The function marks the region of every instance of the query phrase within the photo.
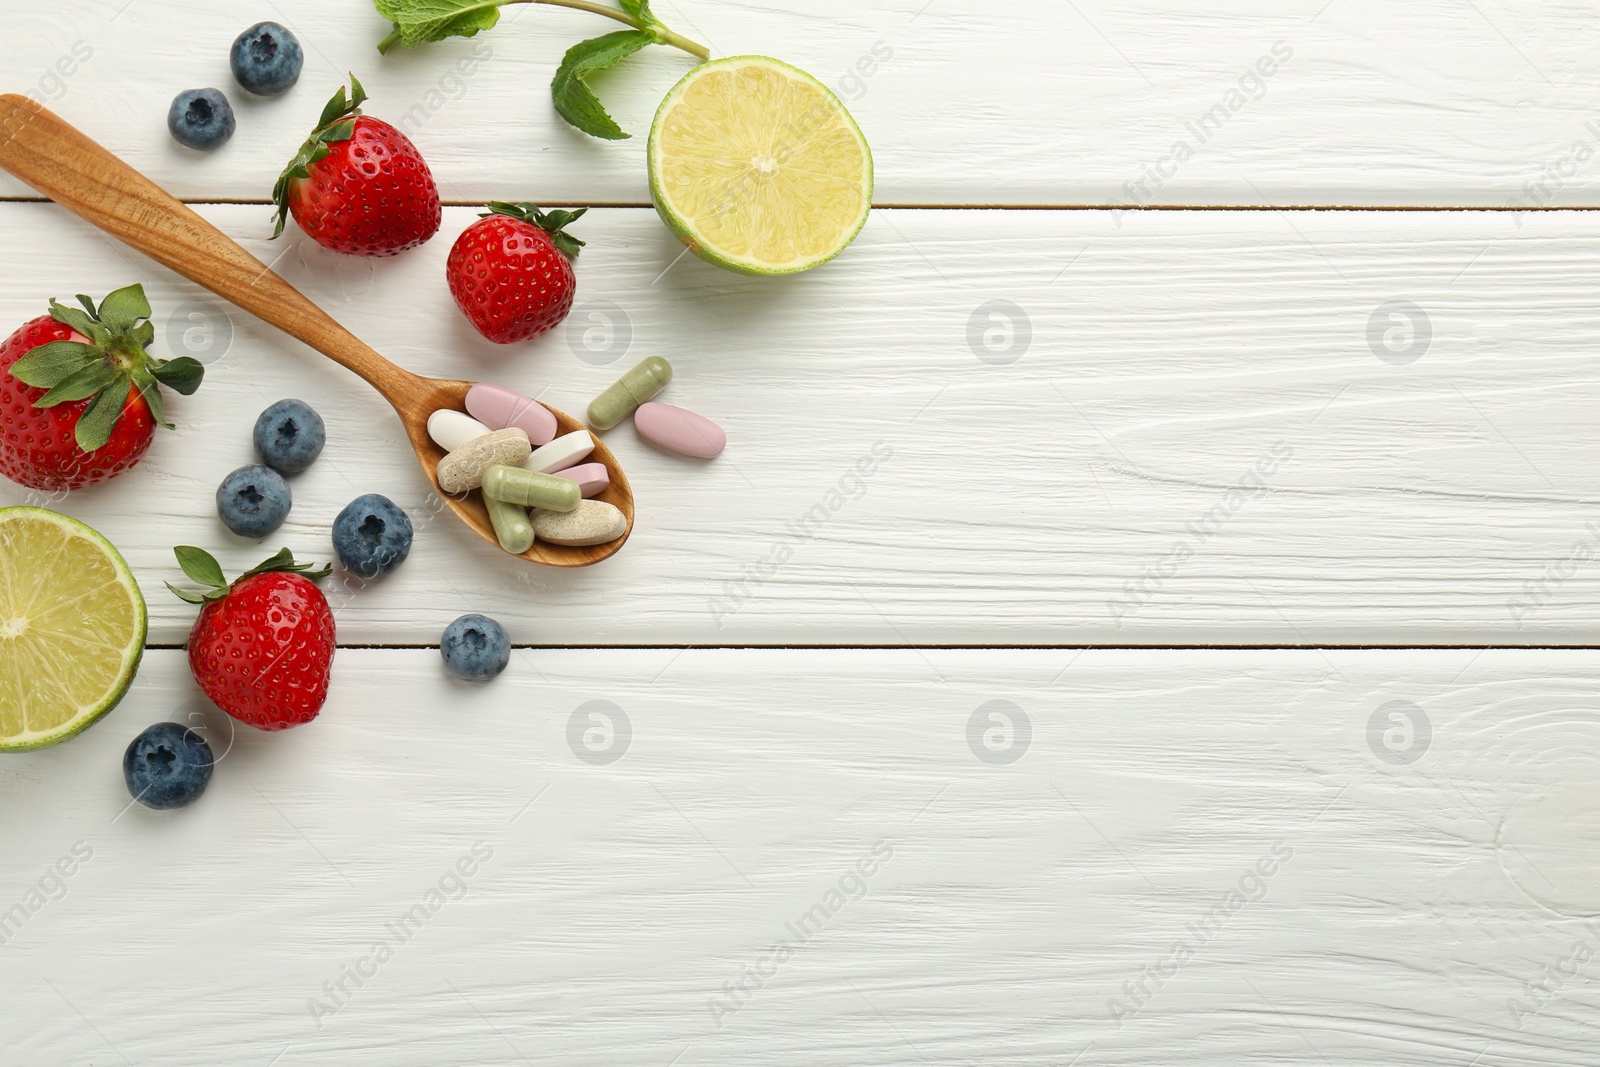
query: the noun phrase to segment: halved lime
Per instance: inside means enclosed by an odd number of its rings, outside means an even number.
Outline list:
[[[828,261],[849,245],[863,226],[871,206],[873,170],[869,145],[842,103],[823,84],[801,70],[767,57],[743,56],[710,61],[690,71],[666,96],[653,122],[647,149],[652,196],[659,215],[689,248],[703,259],[730,270],[757,275],[794,274]]]
[[[79,521],[46,509],[19,506],[0,509],[0,752],[42,748],[74,736],[106,714],[122,698],[140,662],[147,628],[146,603],[124,559],[102,535]]]

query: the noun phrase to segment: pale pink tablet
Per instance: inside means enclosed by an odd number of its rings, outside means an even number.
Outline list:
[[[552,472],[552,476],[565,478],[577,482],[583,498],[592,498],[604,491],[609,485],[609,475],[606,467],[599,463],[587,463]]]
[[[649,402],[639,406],[634,415],[635,426],[640,435],[652,443],[664,448],[697,458],[710,459],[721,453],[725,447],[726,435],[722,429],[704,417],[683,408],[655,402]]]
[[[477,420],[496,430],[515,426],[525,431],[533,447],[543,446],[557,435],[557,423],[551,412],[538,402],[508,389],[488,383],[477,383],[470,387],[465,401],[468,412]]]

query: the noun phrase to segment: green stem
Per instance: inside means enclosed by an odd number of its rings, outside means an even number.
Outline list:
[[[519,3],[533,3],[564,7],[588,12],[610,18],[636,29],[652,29],[660,43],[676,47],[703,61],[709,60],[709,51],[707,47],[666,28],[658,23],[655,27],[648,27],[621,11],[587,0],[485,0],[485,2],[460,9],[462,13]],[[378,44],[378,51],[385,53],[402,39],[397,27]]]

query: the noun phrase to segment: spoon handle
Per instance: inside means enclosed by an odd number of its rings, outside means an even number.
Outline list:
[[[425,380],[394,365],[372,350],[259,260],[170,194],[50,111],[19,95],[0,94],[0,167],[119,240],[298,339],[365,379],[399,410],[429,391]]]

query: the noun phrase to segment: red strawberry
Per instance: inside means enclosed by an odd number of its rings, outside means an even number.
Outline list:
[[[278,207],[274,237],[281,235],[288,212],[310,238],[337,252],[368,256],[390,256],[424,243],[439,229],[442,213],[438,191],[431,172],[413,143],[399,129],[358,111],[367,97],[359,81],[352,74],[350,97],[342,86],[326,106],[316,128],[274,185],[273,198]]]
[[[78,295],[82,310],[50,301],[51,314],[28,321],[0,346],[0,474],[31,488],[50,492],[80,488],[114,477],[138,463],[152,442],[155,421],[171,428],[165,420],[158,381],[186,395],[196,391],[205,368],[191,357],[155,360],[144,351],[154,338],[149,306],[141,286],[133,285],[109,294],[97,309],[90,297]]]
[[[296,563],[287,547],[228,585],[216,560],[202,549],[182,545],[174,550],[185,575],[208,588],[202,593],[181,590],[169,583],[168,588],[185,601],[204,604],[186,643],[191,671],[198,685],[215,704],[237,720],[268,732],[308,723],[317,716],[327,696],[330,669],[336,646],[334,619],[324,596],[312,582],[329,574],[331,565],[313,571],[310,564]]]
[[[447,259],[447,282],[458,305],[480,334],[496,343],[505,344],[527,339],[551,330],[567,317],[573,302],[576,282],[572,264],[584,242],[564,232],[564,227],[584,214],[587,209],[542,211],[534,205],[491,202],[489,212],[465,230],[455,242]]]

